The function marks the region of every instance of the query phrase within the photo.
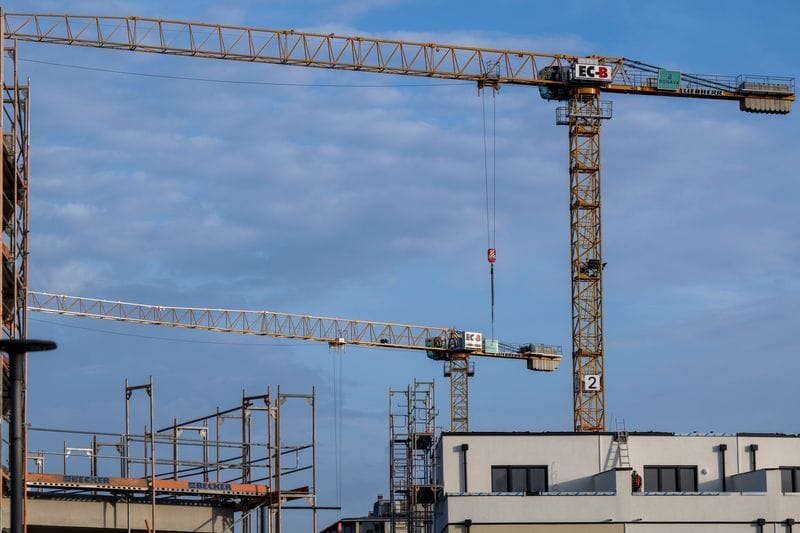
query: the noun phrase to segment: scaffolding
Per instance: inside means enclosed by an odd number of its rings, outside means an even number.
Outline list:
[[[2,334],[2,339],[24,339],[27,333],[27,301],[29,213],[29,171],[30,83],[21,84],[19,79],[17,42],[0,35],[0,93],[2,97],[2,115],[0,119],[0,133],[2,156],[0,167],[0,240],[2,244],[2,267],[0,271],[0,310]],[[0,382],[0,414],[0,463],[7,458],[7,444],[4,444],[2,421],[6,421],[9,414],[9,374],[8,359],[3,354],[2,363],[2,378]],[[5,479],[8,475],[7,471],[2,471],[4,483],[0,483],[0,530],[9,526],[2,521],[2,502],[5,495]],[[26,391],[23,384],[22,416],[24,421],[26,406]],[[26,371],[26,357],[23,361],[23,376]],[[26,437],[23,429],[23,450]]]
[[[132,504],[151,504],[149,524],[131,524],[137,529],[158,530],[157,505],[202,505],[228,508],[239,514],[235,523],[242,532],[270,531],[280,533],[283,513],[290,509],[311,511],[313,531],[317,531],[316,464],[316,398],[314,390],[309,394],[285,393],[268,387],[265,394],[248,395],[243,391],[241,404],[225,409],[216,408],[213,413],[183,421],[173,418],[173,424],[155,430],[154,384],[152,378],[146,384],[132,385],[125,381],[125,428],[123,433],[114,433],[31,427],[29,431],[34,445],[28,455],[27,498],[40,498],[103,501],[113,499],[127,503],[128,513]],[[148,411],[141,432],[131,430],[137,390],[148,395]],[[309,424],[293,419],[298,410],[308,410]],[[281,417],[288,407],[292,409],[282,425]],[[292,430],[282,432],[282,427],[290,421]]]
[[[435,450],[436,430],[435,383],[416,381],[405,389],[389,389],[390,469],[391,533],[433,533],[433,508],[440,490],[436,475],[436,455]]]

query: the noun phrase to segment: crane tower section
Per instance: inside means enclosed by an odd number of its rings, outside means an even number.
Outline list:
[[[569,88],[554,90],[544,86],[540,94],[547,99],[565,100],[567,104],[557,109],[556,124],[569,126],[570,219],[573,390],[574,428],[577,432],[605,431],[605,427],[603,295],[603,270],[605,266],[602,253],[600,134],[602,120],[612,118],[612,103],[600,100],[600,88],[608,85],[612,80],[613,67],[594,59],[585,58],[576,61],[568,68],[551,68],[542,70],[541,75],[550,79],[570,82]]]
[[[610,102],[601,102],[598,89],[587,87],[575,90],[560,114],[563,118],[559,122],[569,126],[570,213],[572,294],[572,322],[573,398],[575,431],[605,431],[605,420],[602,273],[604,265],[602,254],[600,155],[600,136],[601,120],[611,116]]]

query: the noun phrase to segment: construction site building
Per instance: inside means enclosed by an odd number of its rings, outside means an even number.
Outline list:
[[[466,533],[502,532],[507,533],[672,533],[681,532],[718,533],[790,533],[796,520],[800,520],[800,435],[740,433],[722,434],[629,433],[622,431],[599,433],[443,433],[437,444],[439,477],[444,488],[435,509],[435,531]]]
[[[182,533],[187,532],[282,532],[286,513],[303,515],[287,521],[287,530],[299,520],[309,523],[311,531],[317,531],[316,468],[316,393],[289,393],[266,386],[265,393],[247,394],[242,390],[241,403],[187,420],[172,419],[160,429],[156,423],[153,378],[146,383],[134,386],[124,381],[124,433],[27,426],[26,521],[28,533],[52,533],[141,531]],[[8,470],[3,464],[0,470],[0,485],[4,490],[0,505],[0,532],[9,528]]]
[[[383,498],[383,495],[378,495],[376,502],[373,505],[373,510],[365,516],[359,517],[350,517],[342,518],[331,524],[320,532],[323,533],[389,533],[391,530],[391,500]]]

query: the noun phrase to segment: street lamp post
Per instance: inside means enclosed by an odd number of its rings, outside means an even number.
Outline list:
[[[10,529],[11,533],[23,533],[23,521],[25,489],[24,484],[25,453],[23,440],[24,428],[23,409],[24,399],[23,395],[24,369],[24,357],[26,353],[31,352],[54,350],[57,346],[55,342],[47,340],[21,339],[2,339],[0,343],[0,351],[6,352],[9,356],[10,404],[10,425],[9,462],[11,490],[10,495]]]

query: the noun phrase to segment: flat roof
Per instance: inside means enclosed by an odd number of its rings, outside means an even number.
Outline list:
[[[687,433],[683,433],[652,431],[627,431],[628,436],[656,436],[661,437],[666,436],[689,437],[754,437],[767,438],[771,437],[788,438],[800,438],[800,434],[756,432],[721,433],[712,432],[704,433],[697,432]],[[440,436],[456,436],[463,437],[476,436],[480,437],[487,436],[594,436],[600,435],[609,436],[616,436],[617,432],[575,432],[555,431],[533,432],[453,432],[443,431]]]

